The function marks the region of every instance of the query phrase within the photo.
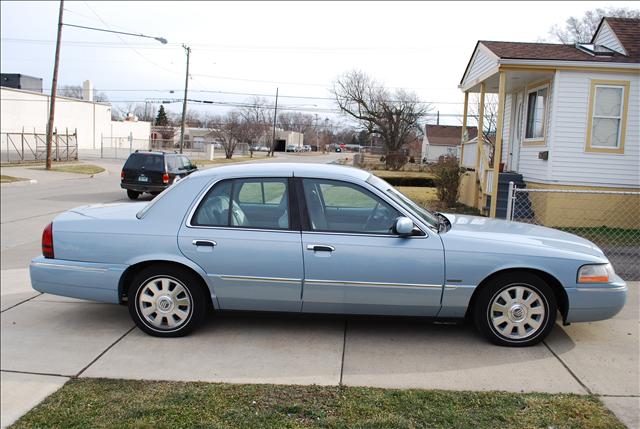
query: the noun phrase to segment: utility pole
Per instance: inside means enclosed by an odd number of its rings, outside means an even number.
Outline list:
[[[180,146],[180,153],[183,153],[184,141],[184,137],[186,116],[187,102],[188,91],[189,71],[190,47],[183,44],[182,46],[186,51],[186,59],[187,57],[186,66],[186,70],[185,85],[183,105],[181,125]]]
[[[275,148],[276,142],[276,132],[277,114],[278,98],[278,94],[279,88],[277,88],[276,92],[275,107],[274,111],[273,132],[271,154],[272,158],[274,155]],[[285,153],[286,151],[286,146],[285,148]]]
[[[316,151],[317,151],[319,147],[318,148],[319,143],[318,126],[318,115],[316,112],[315,117],[315,123],[316,141]]]
[[[54,122],[55,110],[55,103],[57,88],[57,83],[61,38],[62,24],[64,5],[64,0],[60,0],[58,28],[56,46],[52,84],[50,102],[49,115],[47,127],[46,154],[46,169],[50,170],[52,166],[52,162],[51,158]]]

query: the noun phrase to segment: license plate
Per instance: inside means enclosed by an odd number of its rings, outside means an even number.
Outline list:
[[[138,177],[138,181],[141,182],[147,182],[149,181],[148,177],[147,177],[143,175],[142,175]]]

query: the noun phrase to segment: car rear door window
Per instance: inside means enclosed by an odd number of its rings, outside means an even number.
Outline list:
[[[173,172],[177,171],[180,167],[181,166],[179,161],[177,157],[170,155],[166,157],[168,169],[169,170]]]
[[[271,229],[288,229],[290,224],[289,218],[288,179],[272,178],[265,179],[257,178],[241,179],[223,181],[215,185],[203,199],[193,216],[191,224],[195,226],[214,226]]]
[[[218,226],[222,227],[229,226],[229,215],[232,181],[224,181],[215,185],[207,194],[200,204],[194,215],[191,224],[197,226]]]
[[[377,196],[360,186],[347,182],[319,179],[303,179],[303,185],[306,204],[312,230],[319,231],[361,233],[392,234],[392,227],[395,219],[400,215],[398,211]]]

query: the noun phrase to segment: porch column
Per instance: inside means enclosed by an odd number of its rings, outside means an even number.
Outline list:
[[[505,98],[506,72],[500,70],[499,77],[499,87],[498,106],[495,144],[493,162],[493,181],[491,193],[491,198],[490,217],[494,218],[496,217],[499,171],[502,154],[503,127]]]
[[[464,153],[464,147],[465,139],[467,131],[467,126],[468,104],[468,91],[464,91],[464,96],[463,121],[462,123],[461,138],[460,161],[460,165],[463,165]]]
[[[478,112],[477,125],[477,149],[475,169],[476,173],[478,173],[480,165],[481,159],[481,151],[484,147],[480,146],[484,144],[483,133],[484,108],[485,94],[485,84],[483,81],[480,85],[480,100]],[[483,178],[478,177],[481,182]]]

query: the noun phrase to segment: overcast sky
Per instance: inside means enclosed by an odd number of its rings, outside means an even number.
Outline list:
[[[242,102],[252,97],[246,93],[273,95],[279,87],[280,107],[307,111],[324,119],[335,108],[328,89],[337,75],[354,68],[361,69],[388,86],[414,90],[423,101],[432,102],[441,115],[441,123],[458,124],[459,118],[447,115],[461,113],[463,97],[457,86],[477,40],[536,41],[549,37],[548,30],[554,24],[561,24],[570,16],[582,16],[586,10],[609,6],[630,7],[633,3],[617,2],[356,2],[106,2],[67,1],[65,7],[63,22],[164,37],[170,42],[165,46],[151,39],[117,35],[68,27],[63,27],[59,85],[79,85],[88,78],[113,101],[143,102],[149,99],[181,98],[184,85],[185,53],[180,44],[191,45],[190,98],[223,102]],[[59,2],[3,2],[1,6],[1,72],[19,73],[44,78],[45,92],[50,90]],[[229,106],[192,106],[197,109],[222,114]],[[182,104],[176,103],[167,106],[170,111],[179,112]]]

